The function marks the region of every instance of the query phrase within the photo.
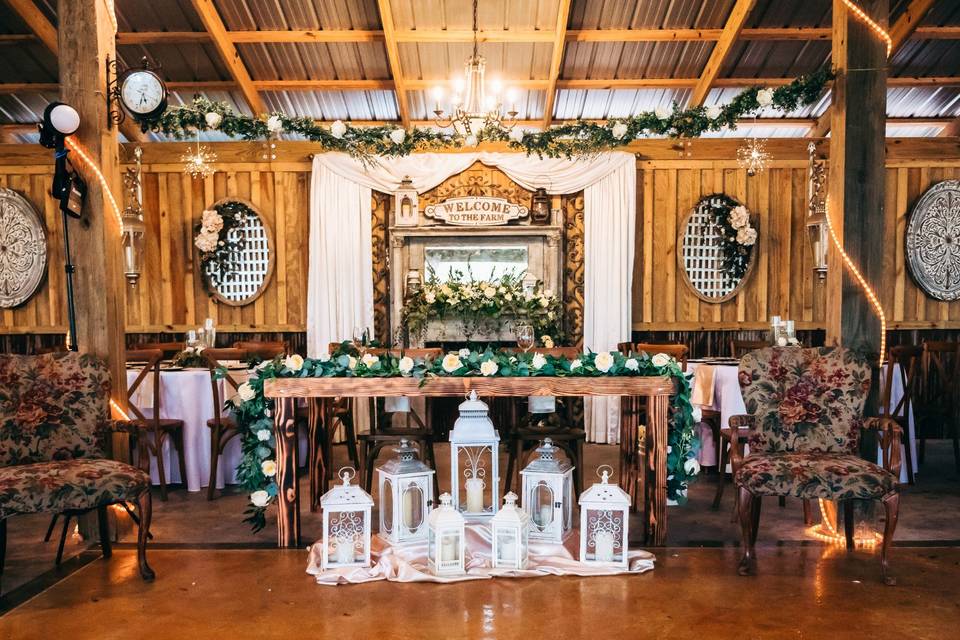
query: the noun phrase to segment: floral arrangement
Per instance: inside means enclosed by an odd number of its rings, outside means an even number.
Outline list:
[[[238,201],[225,201],[215,205],[213,209],[203,211],[200,222],[195,225],[195,234],[194,243],[199,252],[203,272],[207,273],[211,282],[215,286],[234,277],[235,271],[240,265],[237,261],[238,254],[244,249],[246,242],[245,233],[230,233],[241,229],[248,218],[257,215],[245,204]]]
[[[414,335],[422,335],[431,319],[457,318],[461,323],[464,335],[468,336],[494,330],[506,319],[530,322],[537,336],[553,341],[561,338],[562,304],[557,297],[544,290],[541,282],[537,282],[531,291],[525,289],[522,276],[511,274],[492,280],[476,280],[472,275],[464,276],[460,271],[452,271],[446,281],[441,282],[431,270],[425,285],[405,302],[401,315],[403,324]]]
[[[444,150],[472,147],[483,141],[506,142],[509,148],[530,155],[571,158],[590,155],[620,147],[639,137],[661,136],[692,138],[707,132],[736,127],[738,121],[761,108],[771,108],[785,114],[819,100],[827,83],[834,75],[830,69],[824,69],[773,89],[757,87],[746,88],[725,105],[682,109],[675,103],[672,108],[662,107],[625,118],[612,119],[602,124],[580,121],[553,127],[541,132],[527,132],[519,126],[509,130],[490,124],[476,135],[439,131],[432,128],[413,127],[408,130],[392,125],[358,127],[338,120],[329,126],[322,126],[309,117],[293,117],[278,113],[254,117],[236,113],[225,103],[196,97],[191,104],[167,110],[153,126],[153,130],[181,139],[193,136],[196,131],[218,130],[228,136],[249,140],[272,138],[282,133],[299,135],[321,144],[325,150],[343,152],[367,162],[375,156],[405,156],[415,151]]]
[[[189,346],[175,355],[171,362],[172,366],[186,368],[208,368],[208,361],[202,353],[205,347],[201,344],[196,346]]]
[[[703,199],[709,204],[713,218],[721,230],[721,239],[724,258],[723,265],[727,277],[730,281],[739,282],[746,274],[758,235],[757,229],[751,225],[750,214],[747,208],[725,194],[714,194]]]
[[[264,383],[269,379],[291,377],[412,377],[426,384],[434,377],[526,377],[530,376],[589,377],[614,376],[671,376],[678,384],[678,393],[673,397],[667,451],[667,497],[681,504],[686,501],[686,487],[700,471],[696,457],[699,445],[694,427],[696,416],[690,401],[691,387],[689,378],[674,359],[662,353],[651,356],[644,353],[625,355],[618,352],[586,353],[572,360],[534,352],[516,353],[503,351],[462,349],[435,360],[415,359],[400,353],[380,356],[368,353],[361,355],[346,344],[331,354],[315,359],[305,359],[299,355],[281,356],[256,366],[253,377],[239,387],[237,395],[225,404],[235,415],[241,440],[242,459],[237,469],[237,478],[251,498],[245,519],[257,532],[265,526],[265,511],[278,495],[276,449],[273,419],[274,402],[263,395]]]

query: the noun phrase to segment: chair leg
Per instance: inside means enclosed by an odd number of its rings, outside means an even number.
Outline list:
[[[49,542],[54,528],[58,519],[59,514],[55,513],[52,517],[46,533],[43,540],[45,542]]]
[[[7,518],[0,518],[0,577],[2,577],[4,568],[7,536]],[[0,593],[2,593],[2,585],[0,585]]]
[[[762,497],[758,496],[753,496],[752,498],[750,511],[752,518],[752,526],[751,530],[752,536],[751,543],[751,547],[754,547],[757,539],[759,529],[759,525],[762,503]]]
[[[65,542],[71,518],[70,514],[64,514],[64,520],[55,563],[56,567],[61,564]]]
[[[717,510],[721,503],[725,485],[726,451],[726,447],[721,444],[718,451],[718,484],[711,509]]]
[[[107,509],[107,505],[102,505],[97,508],[99,534],[102,553],[104,558],[110,558],[112,555],[112,550],[109,532],[109,523]]]
[[[747,488],[743,487],[738,487],[739,501],[739,516],[741,528],[743,555],[738,567],[738,574],[742,576],[749,575],[754,572],[755,558],[754,542],[755,538],[752,531],[754,519],[751,512],[754,505],[753,496]]]
[[[341,421],[344,426],[344,432],[346,440],[346,445],[349,457],[356,468],[359,468],[360,462],[357,446],[357,442],[354,424],[352,416],[347,416]]]
[[[854,504],[853,500],[843,500],[844,529],[846,548],[849,551],[853,550],[855,546],[854,529]]]
[[[814,524],[813,517],[812,501],[809,499],[802,499],[803,513],[803,519],[805,526],[811,526]]]
[[[925,462],[925,446],[926,438],[922,435],[917,439],[919,440],[918,453],[918,464],[921,465]]]
[[[513,441],[508,446],[508,462],[505,477],[505,481],[504,494],[510,492],[513,480],[514,468],[517,464],[517,452]]]
[[[899,505],[899,493],[895,492],[887,496],[883,499],[883,503],[885,511],[885,525],[884,534],[881,551],[881,558],[882,578],[885,584],[889,586],[896,585],[896,578],[889,574],[888,555],[888,549],[891,544],[897,526]]]
[[[434,492],[434,496],[437,496],[437,501],[440,494],[438,474],[436,472],[437,467],[432,436],[425,441],[425,456],[429,465],[434,471],[433,476]]]
[[[778,499],[778,506],[782,508],[786,506],[786,497],[784,496],[779,496]]]
[[[183,428],[179,428],[174,432],[173,437],[174,446],[177,448],[179,469],[182,487],[186,490],[187,486],[187,476],[185,460],[184,445],[184,439]]]
[[[577,459],[576,468],[573,475],[574,488],[577,499],[583,490],[583,450],[585,437],[576,441],[576,445]]]
[[[215,498],[218,462],[220,453],[221,429],[215,426],[211,428],[210,472],[208,484],[207,500],[211,501]]]
[[[157,465],[158,475],[160,487],[160,497],[162,501],[167,501],[167,493],[165,467],[163,457],[163,444],[164,438],[161,430],[153,430],[152,435]]]
[[[137,551],[139,570],[142,578],[146,581],[152,581],[155,577],[155,572],[148,566],[146,555],[146,549],[151,521],[152,515],[152,498],[149,488],[137,497],[137,502],[140,513],[140,522],[138,533]]]

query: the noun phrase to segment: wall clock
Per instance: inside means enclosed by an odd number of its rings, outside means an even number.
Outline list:
[[[10,189],[0,188],[0,308],[12,308],[21,305],[33,295],[40,285],[45,274],[47,257],[47,242],[44,226],[40,216],[28,200],[18,193]]]
[[[907,261],[912,278],[927,295],[936,299],[948,301],[960,299],[960,181],[948,180],[934,184],[921,196],[910,215],[905,238]]]

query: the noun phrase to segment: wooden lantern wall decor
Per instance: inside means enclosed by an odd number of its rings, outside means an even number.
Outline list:
[[[920,197],[909,218],[905,238],[907,264],[912,277],[918,286],[929,296],[938,300],[949,301],[960,299],[960,180],[948,180],[934,184]]]
[[[244,306],[253,302],[265,291],[273,274],[276,259],[273,233],[260,212],[252,203],[238,198],[224,198],[213,205],[211,209],[218,209],[222,204],[233,203],[241,205],[246,214],[239,223],[221,231],[221,238],[228,241],[241,240],[237,249],[231,252],[224,267],[219,267],[218,276],[213,276],[218,267],[212,264],[202,265],[201,270],[206,286],[212,297],[220,303],[232,306]]]
[[[26,302],[38,289],[46,273],[47,257],[47,241],[43,220],[31,203],[18,193],[10,189],[0,188],[0,308],[14,308]]]

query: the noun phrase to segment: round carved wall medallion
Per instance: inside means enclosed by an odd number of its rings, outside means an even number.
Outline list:
[[[35,293],[43,279],[45,273],[47,257],[47,240],[42,220],[30,202],[17,192],[4,188],[0,188],[0,308],[13,308],[25,302]]]
[[[913,280],[930,296],[940,300],[960,300],[960,181],[949,180],[935,184],[922,195],[911,214],[905,237],[907,260]]]

